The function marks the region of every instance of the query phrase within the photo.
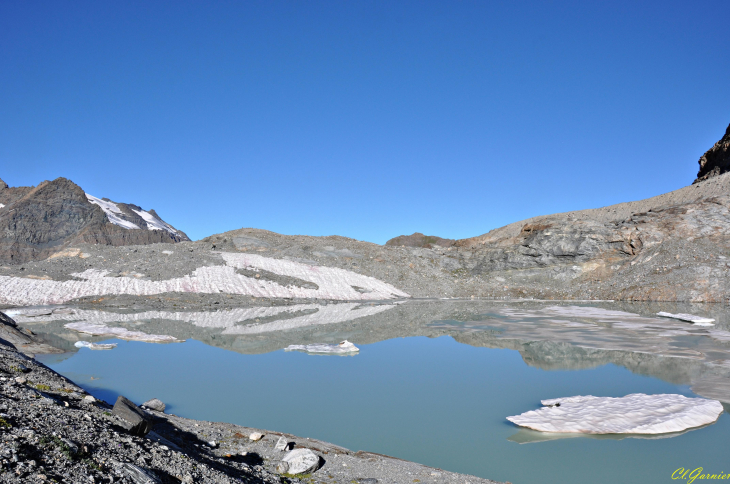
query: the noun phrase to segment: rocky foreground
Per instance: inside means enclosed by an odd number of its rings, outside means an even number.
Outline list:
[[[114,406],[94,398],[74,383],[20,352],[3,339],[0,343],[0,482],[135,483],[275,483],[296,482],[319,483],[354,483],[453,482],[490,483],[494,481],[456,474],[368,452],[355,452],[327,443],[280,433],[228,424],[197,421],[165,414],[163,402],[151,400],[143,410],[121,397]],[[0,322],[6,334],[15,335],[17,329],[7,322]]]

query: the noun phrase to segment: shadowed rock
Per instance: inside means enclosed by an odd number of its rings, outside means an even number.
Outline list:
[[[724,173],[730,171],[730,124],[723,137],[698,160],[700,167],[697,178],[693,183],[697,183],[707,179]]]
[[[112,413],[118,416],[122,419],[122,427],[134,435],[144,436],[152,429],[152,422],[149,416],[132,402],[126,398],[120,395],[117,400],[113,408]]]

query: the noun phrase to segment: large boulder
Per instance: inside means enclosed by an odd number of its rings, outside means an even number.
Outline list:
[[[724,173],[730,171],[730,124],[723,137],[698,160],[700,167],[695,183],[696,183]]]
[[[120,395],[117,400],[111,412],[122,419],[121,426],[134,435],[145,436],[151,429],[153,424],[150,416],[125,397]]]

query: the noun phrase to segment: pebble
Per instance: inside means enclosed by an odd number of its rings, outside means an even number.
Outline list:
[[[15,380],[16,383],[21,384],[25,384],[27,383],[27,379],[23,377],[16,377]]]
[[[82,403],[88,404],[92,404],[96,402],[97,401],[96,398],[90,395],[86,395],[82,400]]]
[[[258,432],[254,432],[249,435],[249,439],[252,441],[257,441],[262,439],[264,435],[264,434]]]

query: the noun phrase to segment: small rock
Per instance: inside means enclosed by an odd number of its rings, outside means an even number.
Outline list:
[[[252,441],[257,441],[262,439],[264,435],[264,434],[258,432],[254,432],[249,435],[249,439]]]
[[[288,473],[290,467],[288,462],[283,461],[278,463],[276,468],[276,472],[280,474],[284,474]]]
[[[27,379],[23,377],[16,377],[15,380],[16,383],[21,384],[25,384],[27,383]]]
[[[299,474],[310,473],[316,470],[319,466],[319,457],[309,449],[301,448],[299,449],[295,449],[287,453],[282,459],[282,461],[288,463],[289,467],[288,473],[294,475]]]
[[[31,371],[31,370],[24,365],[22,364],[18,364],[17,367],[18,368],[20,372],[27,373]]]
[[[152,410],[158,411],[160,412],[164,412],[166,405],[160,400],[156,398],[147,401],[142,404],[143,407],[146,407]]]
[[[288,450],[289,444],[289,443],[282,435],[278,440],[275,446],[276,451],[277,450],[284,451]]]
[[[61,441],[67,446],[68,450],[71,455],[77,455],[79,451],[79,449],[78,445],[74,442],[70,440],[65,438],[61,438]]]
[[[147,414],[128,399],[120,395],[117,400],[111,412],[120,417],[124,422],[122,426],[127,430],[134,435],[144,436],[152,429],[152,421]]]
[[[217,444],[214,440],[212,441],[207,442],[207,444],[212,448],[216,448],[217,446]]]
[[[96,398],[90,395],[86,395],[82,400],[82,403],[88,404],[92,404],[96,402]]]

